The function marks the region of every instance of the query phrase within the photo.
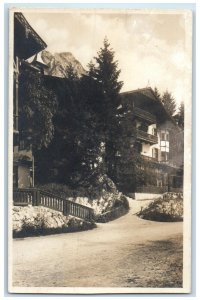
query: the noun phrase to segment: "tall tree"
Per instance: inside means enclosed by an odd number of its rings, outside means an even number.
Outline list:
[[[166,110],[169,114],[171,116],[173,116],[176,110],[176,104],[175,100],[171,94],[171,93],[166,90],[163,94],[161,100]]]
[[[161,94],[159,92],[157,86],[156,88],[155,86],[153,91],[156,97],[161,101]]]
[[[184,128],[184,102],[181,102],[181,103],[178,109],[178,112],[174,117],[178,125],[182,128]]]
[[[103,47],[99,50],[96,57],[94,57],[96,63],[89,63],[89,75],[97,82],[102,94],[101,97],[101,103],[99,103],[100,114],[103,112],[104,116],[105,126],[109,127],[109,117],[113,117],[119,104],[119,92],[124,82],[118,80],[121,71],[118,68],[118,62],[114,60],[114,54],[115,56],[114,50],[110,49],[110,45],[106,37],[103,43]]]
[[[99,162],[99,158],[101,153],[100,145],[101,141],[98,131],[98,124],[94,110],[94,108],[91,104],[95,96],[94,91],[97,92],[94,80],[87,76],[79,78],[71,65],[66,70],[66,78],[55,79],[47,78],[48,85],[49,89],[54,89],[58,98],[59,105],[53,121],[54,121],[55,133],[52,141],[48,148],[37,153],[38,166],[37,171],[37,177],[39,182],[52,181],[67,184],[74,188],[85,185],[90,182],[95,178],[95,173],[98,172],[101,165]],[[49,172],[48,176],[43,176],[48,172]]]
[[[118,68],[118,62],[114,60],[115,52],[111,49],[107,38],[105,38],[103,43],[103,47],[99,50],[96,57],[94,57],[95,63],[90,63],[89,68],[89,74],[94,80],[97,84],[99,93],[98,102],[96,105],[96,111],[100,118],[100,126],[105,145],[105,158],[106,164],[108,169],[110,169],[112,159],[116,151],[116,147],[115,143],[116,135],[120,133],[118,131],[119,129],[117,115],[117,109],[120,103],[119,93],[124,83],[118,79],[121,71]]]

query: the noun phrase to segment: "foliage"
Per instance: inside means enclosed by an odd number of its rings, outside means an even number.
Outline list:
[[[182,128],[184,128],[184,104],[182,101],[179,107],[178,112],[174,117],[178,125]]]
[[[54,120],[55,132],[54,137],[48,149],[47,150],[43,148],[38,154],[37,158],[40,162],[37,175],[38,175],[39,182],[45,182],[45,177],[47,177],[49,181],[56,181],[60,183],[69,183],[73,188],[85,184],[89,177],[90,177],[91,182],[97,171],[97,167],[101,168],[100,160],[101,156],[100,138],[97,131],[97,119],[92,107],[89,103],[88,95],[90,88],[90,82],[84,78],[78,78],[70,69],[71,76],[63,80],[62,84],[58,89],[59,105]],[[48,176],[44,176],[48,169]]]
[[[36,159],[38,163],[36,174],[39,182],[44,183],[53,181],[58,183],[67,184],[73,189],[80,187],[89,188],[92,184],[95,188],[99,183],[99,178],[107,172],[108,167],[117,148],[115,141],[119,133],[119,121],[117,117],[117,108],[119,105],[119,92],[122,86],[122,82],[118,80],[120,73],[118,69],[118,64],[114,59],[114,52],[111,48],[106,38],[104,44],[94,59],[96,64],[90,63],[88,75],[79,78],[72,65],[69,65],[66,70],[66,77],[62,82],[56,92],[59,100],[59,104],[53,120],[53,124],[55,129],[54,136],[47,150],[44,148],[37,152]],[[51,90],[51,83],[49,87]]]
[[[161,101],[161,95],[158,90],[156,86],[153,91],[156,97]]]
[[[176,104],[175,100],[171,94],[171,93],[166,90],[163,94],[161,100],[166,110],[169,114],[172,117],[174,114],[176,110]]]
[[[86,197],[90,199],[90,200],[95,199],[100,199],[101,197],[105,197],[105,193],[110,193],[114,194],[118,192],[115,185],[112,181],[112,180],[107,177],[107,175],[103,175],[101,176],[95,177],[96,181],[91,183],[88,179],[87,185],[83,186],[78,186],[74,189],[70,186],[65,184],[54,182],[49,183],[45,184],[39,184],[36,186],[40,189],[54,193],[62,197],[66,198],[73,197],[73,198],[80,197]]]
[[[116,136],[119,135],[119,125],[117,117],[117,109],[120,103],[119,93],[121,88],[122,88],[123,82],[119,80],[119,76],[121,71],[118,68],[118,62],[114,60],[115,52],[111,49],[107,38],[104,39],[103,47],[99,49],[98,55],[94,57],[95,63],[90,62],[89,67],[89,75],[94,81],[98,91],[99,91],[99,96],[95,104],[95,110],[99,118],[99,122],[98,126],[99,132],[102,137],[102,140],[105,144],[105,162],[108,174],[111,168],[111,160],[117,149],[115,144]]]
[[[19,82],[20,80],[19,91],[19,96],[20,102],[19,109],[20,109],[19,113],[20,117],[19,122],[20,131],[26,138],[31,137],[31,142],[33,146],[33,150],[41,149],[43,147],[47,147],[51,141],[53,137],[54,133],[54,129],[53,118],[56,111],[57,103],[56,98],[54,93],[45,87],[43,77],[39,74],[29,70],[25,69],[20,73]]]
[[[74,80],[78,79],[78,74],[76,70],[74,68],[72,63],[71,64],[70,62],[66,68],[65,73],[65,77],[69,79],[70,80]]]

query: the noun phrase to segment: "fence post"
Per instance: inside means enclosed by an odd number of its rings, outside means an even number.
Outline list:
[[[69,213],[69,204],[66,199],[64,200],[63,201],[63,215],[67,216]]]
[[[94,211],[95,210],[91,209],[89,211],[89,221],[93,221],[94,219]]]
[[[33,196],[32,200],[32,204],[33,206],[37,206],[37,193],[36,189],[33,189],[33,193],[32,198]]]
[[[36,205],[39,206],[40,204],[40,190],[37,190],[37,196]]]
[[[66,202],[67,201],[63,200],[63,215],[66,215]]]
[[[32,205],[34,206],[38,206],[40,203],[40,191],[36,189],[33,189],[33,198]]]

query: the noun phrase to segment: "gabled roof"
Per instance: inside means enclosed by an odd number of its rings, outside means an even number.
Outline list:
[[[159,100],[158,99],[155,95],[151,87],[146,87],[148,88],[144,88],[133,90],[120,93],[120,95],[127,95],[135,93],[140,93],[155,101]]]
[[[162,120],[162,115],[173,123],[177,128],[181,130],[178,125],[177,125],[175,121],[169,114],[166,110],[162,102],[156,95],[151,87],[147,87],[145,88],[144,88],[128,91],[120,93],[120,95],[125,96],[127,95],[138,94],[138,93],[143,95],[150,99],[150,101],[152,101],[160,107],[161,115],[159,116]]]
[[[22,59],[27,59],[37,53],[41,51],[47,47],[46,43],[41,38],[30,25],[21,12],[15,12],[14,15],[14,51],[15,56],[17,56]]]

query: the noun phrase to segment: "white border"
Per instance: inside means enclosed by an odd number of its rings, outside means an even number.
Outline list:
[[[196,29],[197,33],[196,38],[197,36],[197,50],[196,52],[197,56],[195,64],[199,66],[199,34],[200,36],[199,27],[199,16],[200,6],[198,2],[194,1],[177,1],[175,2],[181,4],[186,3],[186,4],[190,3],[192,4],[196,3],[197,7],[196,13],[197,17],[197,24]],[[4,0],[4,1],[0,3],[2,9],[0,11],[1,15],[0,22],[0,30],[2,30],[2,34],[1,36],[3,41],[4,25],[3,21],[4,19],[4,11],[3,3],[11,3],[11,1]],[[1,137],[4,137],[4,126],[6,126],[6,119],[4,122],[4,102],[2,102],[1,109],[0,114],[1,112],[0,123],[0,129],[2,133]],[[195,140],[194,148],[196,148],[196,153],[200,153],[199,136],[196,129],[196,136],[194,136]],[[197,298],[200,294],[199,290],[199,286],[197,283],[196,292],[196,297],[193,290],[193,295],[187,295],[187,299]],[[199,100],[196,103],[196,112],[195,110],[196,118],[196,122],[197,122],[196,128],[200,128],[198,127],[200,121],[197,115],[199,111]],[[1,213],[1,230],[5,224],[3,223],[4,217],[4,213],[3,202],[1,202],[2,206]],[[5,167],[6,163],[3,159],[1,165],[0,171],[1,169],[1,178],[4,178],[4,174],[3,171]],[[0,61],[2,67],[5,60],[4,59],[4,50],[1,46],[1,54]],[[0,89],[2,96],[3,100],[4,91],[3,76],[1,81],[0,79],[1,88]],[[6,285],[4,291],[4,283],[2,279],[1,282],[0,291],[6,293]],[[197,254],[200,251],[199,246],[199,239],[198,237],[196,242],[197,250]],[[42,2],[47,5],[51,3],[55,5],[54,1],[49,1],[43,0]],[[200,159],[198,155],[196,158],[196,165],[200,167]],[[1,187],[1,191],[4,191],[4,181],[2,180],[0,181]],[[3,266],[4,260],[4,253],[1,253],[1,262],[2,262],[1,266]],[[195,200],[195,186],[193,186],[193,203]],[[98,4],[98,1],[87,1],[87,3],[92,4]],[[199,92],[199,88],[200,87],[196,86],[197,98],[198,99]],[[27,4],[27,1],[15,1],[15,3],[22,3]],[[162,4],[164,2],[154,0],[153,3]],[[140,299],[145,299],[149,296],[145,295],[144,297],[140,294]],[[200,196],[199,191],[199,187],[197,187],[197,199],[199,198],[198,195]],[[199,256],[197,256],[196,265],[199,266]],[[125,1],[127,3],[133,4],[138,2],[130,1]],[[1,149],[3,149],[4,141],[3,139],[0,139],[2,145]],[[199,201],[196,205],[196,210],[199,211]],[[110,4],[120,3],[120,1],[115,1],[115,3],[111,0]],[[2,241],[1,245],[4,245],[3,234],[1,235]],[[199,278],[199,269],[197,266],[197,278]],[[32,3],[40,3],[40,1],[32,1]],[[198,79],[199,70],[197,67],[197,77]],[[60,0],[59,3],[67,3],[64,1]],[[143,3],[150,3],[150,1],[143,1]],[[197,226],[198,228],[199,218],[197,218]],[[170,298],[176,299],[177,298],[170,295]],[[85,3],[80,0],[78,3]],[[197,174],[199,174],[199,171],[197,167]],[[194,217],[196,214],[196,212],[193,212]],[[1,247],[1,251],[3,252],[3,247]],[[78,299],[81,297],[72,297]],[[38,296],[41,300],[43,297]],[[1,296],[4,298],[5,294]],[[28,298],[27,296],[22,298]],[[195,224],[192,226],[195,227]],[[192,238],[195,239],[195,236]],[[195,285],[195,282],[192,283]],[[11,299],[14,297],[10,297]],[[55,299],[56,297],[52,297]],[[2,278],[2,271],[1,276]],[[194,175],[195,180],[195,174]],[[181,296],[184,297],[184,295]]]

